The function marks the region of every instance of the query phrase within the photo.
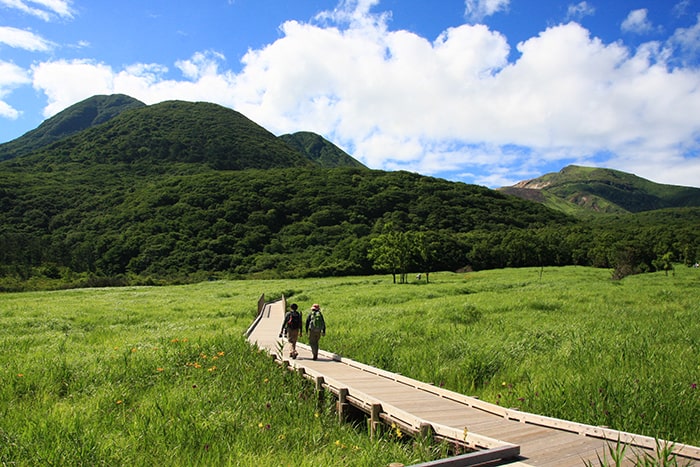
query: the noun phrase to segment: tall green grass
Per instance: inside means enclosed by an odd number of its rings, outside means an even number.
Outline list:
[[[264,292],[270,301],[283,295],[307,313],[312,303],[321,303],[329,329],[321,344],[324,349],[509,407],[695,445],[700,444],[700,305],[697,292],[700,271],[678,267],[675,275],[648,274],[611,282],[610,271],[571,267],[540,270],[530,269],[488,271],[468,274],[432,273],[430,283],[392,284],[390,276],[258,281],[218,281],[185,286],[73,290],[0,295],[0,463],[23,465],[52,464],[83,465],[385,465],[391,462],[413,463],[444,454],[442,447],[396,439],[392,434],[370,441],[363,426],[337,424],[329,396],[319,410],[310,384],[273,363],[269,357],[250,348],[241,336],[253,319],[258,297]]]
[[[331,290],[323,294],[330,329],[324,345],[340,354],[509,407],[594,425],[599,425],[695,445],[700,444],[700,298],[697,292],[700,279],[698,269],[679,268],[673,276],[661,273],[627,277],[622,281],[610,281],[610,271],[573,267],[546,269],[541,279],[536,269],[503,270],[464,274],[431,274],[431,284],[420,283],[391,287],[376,283],[376,278],[360,280],[352,288]]]
[[[203,465],[385,465],[394,462],[410,463],[437,457],[445,452],[421,442],[406,442],[390,434],[370,441],[365,425],[338,424],[330,396],[320,405],[312,384],[274,363],[270,356],[250,347],[242,334],[255,316],[258,295],[268,287],[266,283],[229,282],[177,287],[85,290],[1,295],[0,304],[0,465]]]

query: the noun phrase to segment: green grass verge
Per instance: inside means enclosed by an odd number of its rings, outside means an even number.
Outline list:
[[[391,462],[410,463],[442,456],[444,448],[406,439],[388,430],[379,439],[369,440],[366,426],[337,423],[330,396],[319,408],[312,384],[274,363],[269,355],[250,347],[242,334],[254,317],[257,298],[269,285],[263,282],[219,282],[180,287],[106,289],[1,295],[0,307],[0,465],[159,465],[163,466],[210,465],[385,465]]]
[[[12,465],[385,465],[393,461],[407,464],[442,456],[444,447],[400,439],[389,429],[380,439],[370,440],[364,426],[337,424],[330,402],[318,410],[311,385],[248,346],[241,335],[253,320],[258,297],[264,292],[269,300],[285,295],[306,313],[313,302],[322,304],[329,328],[321,347],[360,361],[521,410],[698,445],[700,410],[700,305],[696,292],[700,276],[697,269],[677,268],[675,275],[648,274],[610,281],[610,271],[573,267],[565,268],[502,270],[463,274],[433,273],[430,280],[395,286],[389,276],[259,281],[217,281],[184,286],[70,290],[0,295],[0,463]]]

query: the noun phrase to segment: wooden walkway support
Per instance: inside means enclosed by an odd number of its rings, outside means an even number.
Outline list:
[[[360,410],[369,416],[371,433],[376,433],[379,422],[400,427],[403,432],[418,436],[428,435],[475,451],[464,455],[423,464],[427,466],[466,466],[486,463],[490,466],[544,466],[559,467],[591,465],[600,465],[600,458],[610,460],[609,446],[614,446],[619,442],[627,445],[624,465],[635,466],[635,461],[646,454],[652,455],[659,446],[658,440],[649,437],[532,414],[502,407],[376,368],[321,350],[317,361],[312,360],[310,348],[302,343],[296,344],[300,356],[294,360],[289,357],[289,344],[280,352],[280,345],[286,342],[278,337],[286,308],[285,299],[266,304],[261,297],[258,315],[246,334],[250,342],[267,351],[289,368],[314,381],[321,401],[323,390],[333,393],[337,399],[338,419],[344,419],[350,406]],[[673,448],[680,465],[700,466],[700,447],[675,443]]]

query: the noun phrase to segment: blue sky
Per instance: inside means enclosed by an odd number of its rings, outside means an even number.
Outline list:
[[[0,0],[0,143],[15,139],[65,108],[95,94],[124,93],[150,104],[172,99],[214,102],[234,109],[278,135],[304,130],[319,133],[370,167],[385,170],[403,170],[492,187],[509,185],[575,164],[613,168],[630,172],[657,182],[700,187],[700,0],[439,0],[209,0],[193,1],[137,0]]]

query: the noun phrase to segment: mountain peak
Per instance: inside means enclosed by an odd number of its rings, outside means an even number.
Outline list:
[[[541,202],[554,208],[568,212],[582,211],[609,212],[640,212],[666,208],[679,207],[700,206],[700,189],[655,183],[632,174],[612,169],[570,165],[555,173],[549,173],[537,178],[519,182],[512,186],[501,188],[503,192],[519,197]],[[531,191],[541,192],[539,196],[535,196]]]
[[[0,146],[0,161],[25,156],[17,163],[53,166],[69,161],[75,163],[138,164],[141,171],[164,170],[164,166],[183,168],[181,164],[190,164],[189,170],[198,171],[203,165],[216,170],[240,170],[314,166],[327,167],[365,167],[345,152],[320,136],[307,131],[278,137],[233,109],[212,103],[173,100],[147,105],[128,96],[118,94],[107,96],[95,96],[73,105],[43,123],[36,129],[15,140]]]
[[[91,127],[106,122],[127,110],[136,108],[145,107],[144,103],[133,98],[122,94],[96,95],[71,106],[45,121],[37,128],[10,142],[0,145],[0,161],[31,153],[62,139],[78,133]]]
[[[303,154],[314,162],[324,167],[350,167],[367,168],[364,165],[342,150],[319,135],[311,132],[303,131],[290,134],[281,135],[279,138]]]

